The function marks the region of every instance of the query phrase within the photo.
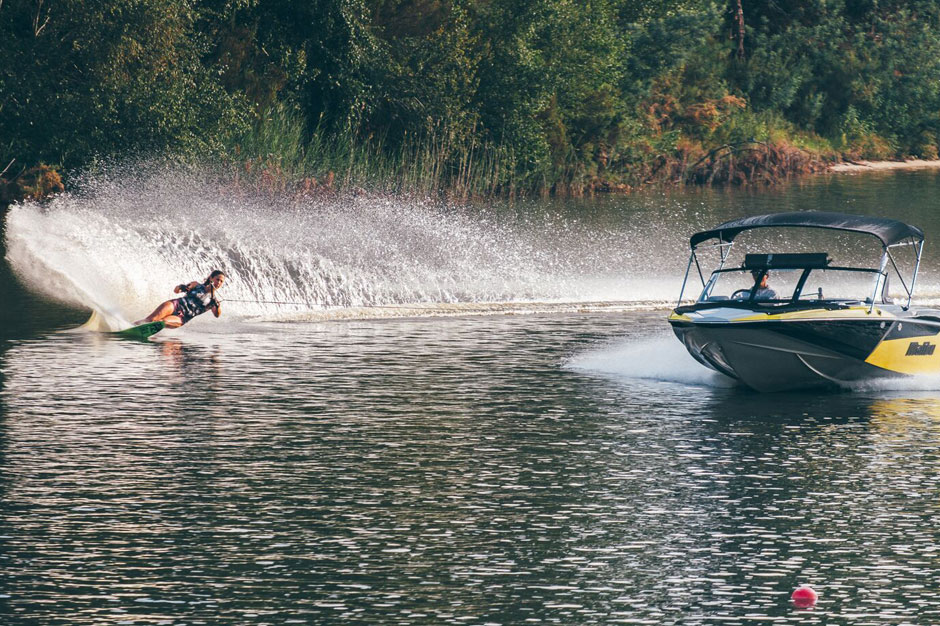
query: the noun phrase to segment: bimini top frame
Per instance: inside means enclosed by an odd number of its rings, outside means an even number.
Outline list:
[[[922,230],[898,220],[827,212],[808,211],[769,214],[742,218],[725,222],[709,230],[696,233],[690,238],[691,253],[679,297],[680,305],[682,300],[691,268],[694,262],[704,288],[706,283],[695,250],[703,243],[715,240],[709,247],[718,247],[720,254],[720,263],[717,270],[721,270],[730,253],[735,237],[744,231],[771,227],[805,227],[845,231],[871,235],[880,240],[884,249],[871,301],[872,310],[878,292],[887,278],[886,265],[890,262],[908,296],[905,308],[909,308],[920,265],[924,242],[924,234]],[[916,258],[910,285],[906,284],[891,252],[892,247],[914,245]]]

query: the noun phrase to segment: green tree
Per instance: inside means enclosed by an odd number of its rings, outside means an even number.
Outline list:
[[[182,0],[66,0],[53,4],[9,0],[0,6],[0,34],[8,57],[0,69],[0,151],[5,159],[17,158],[26,163],[42,160],[71,166],[84,164],[90,157],[132,153],[150,154],[168,150],[185,153],[209,152],[219,147],[218,137],[243,121],[239,99],[228,97],[200,61],[206,44],[193,29],[195,14],[191,4]]]

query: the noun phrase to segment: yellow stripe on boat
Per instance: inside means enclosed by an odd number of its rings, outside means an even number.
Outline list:
[[[735,322],[752,321],[759,321],[805,319],[868,319],[876,317],[881,317],[890,319],[896,316],[876,307],[871,314],[868,306],[860,306],[837,310],[821,309],[816,309],[786,312],[777,314],[771,313],[763,313],[734,319]]]
[[[911,375],[933,373],[940,371],[940,350],[937,351],[938,335],[934,334],[917,337],[908,337],[882,341],[865,361],[869,364],[899,373]]]

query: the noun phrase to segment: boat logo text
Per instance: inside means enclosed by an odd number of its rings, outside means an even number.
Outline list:
[[[933,355],[936,345],[926,341],[919,343],[915,341],[910,343],[905,356],[926,356]]]

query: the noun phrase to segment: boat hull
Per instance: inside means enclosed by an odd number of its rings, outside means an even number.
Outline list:
[[[940,373],[940,351],[935,350],[940,334],[940,319],[922,318],[883,310],[871,311],[866,307],[837,311],[812,310],[774,314],[756,314],[752,311],[696,311],[687,307],[681,314],[678,309],[669,319],[676,334],[697,361],[756,390],[765,392],[828,387],[850,386],[861,381],[900,377],[917,374]]]

